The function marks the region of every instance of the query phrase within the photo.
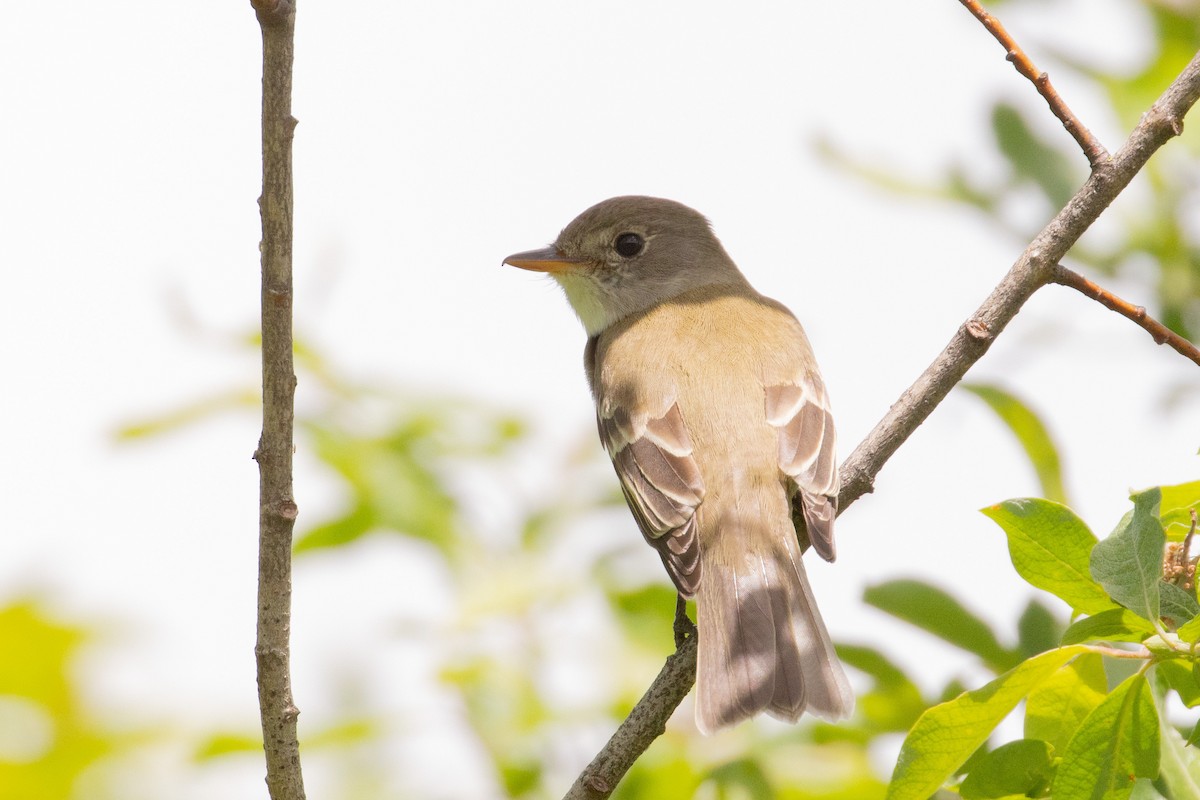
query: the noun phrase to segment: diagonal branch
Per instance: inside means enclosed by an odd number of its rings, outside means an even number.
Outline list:
[[[260,712],[266,759],[268,791],[272,800],[304,800],[297,733],[297,709],[293,702],[290,673],[291,547],[297,508],[293,498],[294,397],[296,382],[293,361],[292,307],[293,298],[292,263],[293,213],[292,145],[295,122],[291,110],[294,27],[294,4],[286,0],[251,0],[260,24],[263,42],[262,123],[263,189],[259,202],[262,227],[261,258],[262,281],[261,298],[263,394],[263,431],[254,457],[260,469],[259,568],[256,656]]]
[[[840,500],[842,510],[873,488],[874,479],[885,463],[950,392],[1037,289],[1055,279],[1055,267],[1070,248],[1127,185],[1157,149],[1182,131],[1182,118],[1200,97],[1200,54],[1198,54],[1144,116],[1116,155],[1096,167],[1081,189],[1030,244],[978,310],[960,327],[944,350],[901,397],[843,464]],[[623,775],[659,733],[692,686],[695,675],[695,638],[690,636],[668,661],[642,699],[565,795],[566,800],[600,800],[609,796]]]
[[[1081,275],[1059,264],[1053,268],[1052,282],[1072,288],[1119,314],[1131,320],[1147,331],[1157,344],[1167,344],[1179,353],[1200,366],[1200,350],[1196,346],[1149,315],[1144,307],[1134,305],[1118,297]]]
[[[1091,166],[1095,169],[1109,158],[1109,154],[1102,144],[1079,120],[1068,107],[1051,83],[1047,73],[1039,71],[1028,56],[1007,31],[997,18],[985,10],[977,0],[959,0],[962,4],[975,16],[1006,50],[1007,58],[1021,75],[1030,80],[1049,105],[1050,109],[1081,147]]]
[[[885,462],[945,397],[1038,288],[1054,280],[1056,264],[1141,169],[1157,149],[1182,131],[1182,118],[1200,97],[1200,54],[1197,55],[1144,116],[1123,146],[1112,158],[1093,171],[1086,182],[1049,224],[1037,235],[974,315],[958,330],[945,349],[903,395],[843,465],[840,500],[844,508],[873,487],[874,478]]]

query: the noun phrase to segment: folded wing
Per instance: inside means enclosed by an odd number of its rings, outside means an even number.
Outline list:
[[[819,376],[812,372],[801,375],[795,384],[766,386],[766,416],[769,423],[777,429],[779,466],[796,484],[809,541],[817,552],[828,561],[834,560],[833,520],[836,515],[839,483],[835,432],[825,387]]]
[[[613,463],[629,506],[645,538],[656,549],[678,590],[686,597],[694,596],[700,582],[700,556],[696,525],[696,511],[704,497],[704,485],[692,452],[692,444],[677,404],[673,404],[662,417],[637,419],[625,408],[611,408],[611,416],[598,417],[600,437]]]

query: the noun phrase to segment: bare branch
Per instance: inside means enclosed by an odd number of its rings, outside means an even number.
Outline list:
[[[292,476],[295,384],[292,325],[292,249],[293,219],[292,140],[296,122],[291,113],[294,24],[294,5],[286,0],[254,0],[263,40],[262,121],[263,190],[259,202],[263,234],[261,246],[262,287],[261,292],[263,395],[263,430],[255,456],[260,468],[259,577],[256,654],[260,711],[267,768],[267,783],[271,800],[301,800],[305,797],[299,755],[296,708],[292,698],[290,669],[291,561],[292,534],[298,511],[293,498]]]
[[[565,796],[565,800],[601,800],[610,796],[619,781],[654,740],[664,732],[666,723],[694,684],[696,672],[697,637],[694,633],[686,637],[673,655],[669,656],[662,670],[646,692],[600,752],[580,775]]]
[[[1050,82],[1048,74],[1037,70],[1032,61],[995,16],[986,11],[977,0],[959,0],[973,14],[1005,49],[1007,58],[1021,75],[1030,80],[1049,105],[1052,112],[1079,144],[1093,169],[1097,167],[1109,158],[1108,152],[1095,136],[1076,117]]]
[[[944,350],[901,397],[841,467],[842,480],[839,501],[842,511],[873,488],[874,478],[896,450],[935,409],[1037,289],[1053,280],[1058,262],[1102,212],[1125,187],[1159,147],[1182,131],[1182,118],[1200,97],[1200,53],[1150,109],[1115,156],[1096,167],[1085,184],[1033,241],[979,309],[959,329]],[[609,796],[623,775],[660,732],[695,680],[696,638],[690,636],[669,660],[633,711],[564,797],[598,800]]]
[[[1182,355],[1200,366],[1200,350],[1196,346],[1149,315],[1144,307],[1134,305],[1118,297],[1086,278],[1061,265],[1055,265],[1051,282],[1072,288],[1119,314],[1133,321],[1149,333],[1157,344],[1167,344]]]
[[[1093,171],[1084,185],[1024,251],[1001,282],[970,319],[963,324],[947,346],[843,464],[840,503],[843,509],[863,494],[871,491],[875,477],[885,462],[938,405],[1037,289],[1054,279],[1056,265],[1105,208],[1116,198],[1159,147],[1182,131],[1182,118],[1200,96],[1200,57],[1199,53],[1141,120],[1121,149],[1108,161]]]

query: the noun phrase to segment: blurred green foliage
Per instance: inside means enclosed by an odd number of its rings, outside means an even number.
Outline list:
[[[996,414],[1018,441],[1035,470],[1044,497],[1065,504],[1068,500],[1057,450],[1049,431],[1038,415],[1027,404],[1010,392],[997,386],[963,382],[957,388],[975,395],[985,402]]]
[[[0,609],[0,643],[5,643],[0,658],[0,799],[5,800],[26,800],[39,797],[66,798],[86,782],[87,772],[105,757],[121,751],[126,742],[125,737],[92,716],[84,706],[71,664],[89,635],[84,628],[55,620],[36,602],[27,598]]]
[[[1066,202],[1087,176],[1088,162],[1071,136],[1056,123],[1031,84],[1008,68],[1012,88],[1005,94],[1022,98],[1020,103],[997,99],[990,109],[991,142],[1006,168],[994,175],[994,159],[982,159],[973,151],[967,160],[955,156],[939,177],[915,179],[863,161],[826,140],[817,144],[830,161],[886,190],[908,196],[936,199],[975,210],[1022,248]],[[1154,155],[1129,192],[1137,202],[1120,202],[1103,217],[1104,237],[1087,236],[1070,251],[1070,264],[1104,275],[1151,282],[1145,298],[1136,300],[1169,327],[1191,341],[1200,338],[1200,204],[1200,138],[1192,122],[1178,140]],[[1128,75],[1074,59],[1040,38],[1008,26],[1037,64],[1054,78],[1067,70],[1086,80],[1107,103],[1115,128],[1127,133],[1200,49],[1200,4],[1193,0],[1151,0],[1131,5],[1142,10],[1154,35],[1143,63]],[[1010,8],[1056,4],[1011,0],[997,5],[1001,18]],[[980,46],[994,46],[980,29]],[[1121,141],[1105,141],[1111,153]],[[1098,121],[1083,120],[1095,133]],[[1006,67],[998,58],[997,70]]]

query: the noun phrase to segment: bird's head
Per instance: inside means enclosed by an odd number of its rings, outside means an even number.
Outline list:
[[[548,273],[563,287],[568,299],[590,336],[596,335],[625,316],[650,308],[692,289],[714,285],[745,285],[745,280],[726,253],[705,218],[691,208],[670,200],[638,196],[624,196],[608,199],[584,211],[564,229],[551,247],[509,255],[503,262],[520,268]]]

